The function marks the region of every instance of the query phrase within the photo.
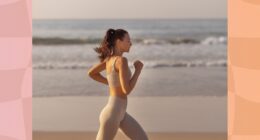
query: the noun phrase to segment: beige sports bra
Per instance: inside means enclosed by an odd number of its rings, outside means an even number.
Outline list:
[[[108,83],[110,87],[120,87],[120,81],[119,74],[120,73],[116,72],[115,67],[115,63],[117,58],[118,58],[117,56],[112,64],[112,69],[111,73],[107,73],[107,77]],[[132,74],[130,69],[129,68],[128,66],[128,77],[129,75],[130,79]]]

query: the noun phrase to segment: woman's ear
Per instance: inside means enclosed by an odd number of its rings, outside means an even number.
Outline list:
[[[114,44],[120,46],[121,42],[123,42],[119,39],[116,39],[116,44]]]
[[[116,44],[119,44],[120,40],[121,39],[116,39]]]

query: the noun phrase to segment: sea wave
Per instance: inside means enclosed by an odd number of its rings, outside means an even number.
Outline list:
[[[48,37],[44,38],[40,37],[33,37],[33,44],[38,45],[61,45],[68,44],[66,45],[73,44],[95,44],[100,42],[100,39],[94,39],[78,38],[68,38],[52,37]]]
[[[206,38],[199,43],[207,45],[220,44],[226,44],[227,42],[226,36],[225,38],[224,36],[216,37],[211,36]]]
[[[226,60],[220,60],[216,61],[211,61],[207,62],[203,61],[187,62],[183,61],[177,62],[143,62],[144,64],[144,68],[153,68],[172,67],[211,67],[226,67],[227,63]],[[53,63],[50,62],[46,63],[41,63],[33,64],[33,68],[36,69],[83,69],[91,67],[93,64],[94,63],[75,62],[71,62]],[[131,68],[133,68],[132,64],[128,66]],[[129,64],[131,64],[130,62]]]
[[[132,39],[133,43],[138,43],[144,45],[151,45],[155,44],[159,45],[170,44],[201,44],[205,45],[220,44],[226,44],[227,42],[226,37],[224,36],[215,37],[213,36],[209,36],[204,39],[200,40],[193,38],[182,38],[178,37],[170,39],[166,39],[148,38],[138,38]],[[100,43],[102,39],[100,38],[69,38],[51,37],[33,37],[33,44],[36,45],[62,45],[87,44],[98,44]]]

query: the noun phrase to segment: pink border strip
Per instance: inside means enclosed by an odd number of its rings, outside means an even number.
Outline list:
[[[0,93],[0,135],[0,140],[31,140],[32,138],[32,54],[31,56],[32,50],[32,4],[31,0],[5,0],[0,2],[0,16],[1,20],[0,33],[0,86],[1,84]]]

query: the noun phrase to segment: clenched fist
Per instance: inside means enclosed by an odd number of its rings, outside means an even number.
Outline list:
[[[143,67],[143,63],[141,61],[137,60],[134,62],[134,65],[135,69],[141,71]]]

